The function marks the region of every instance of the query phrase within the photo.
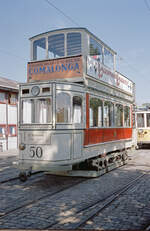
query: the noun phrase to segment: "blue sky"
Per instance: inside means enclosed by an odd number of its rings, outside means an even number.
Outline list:
[[[148,102],[150,103],[150,0],[75,0],[48,0],[74,20],[76,24],[66,18],[44,0],[0,0],[0,71],[0,76],[22,82],[26,82],[26,71],[27,63],[30,59],[30,44],[28,39],[34,35],[55,29],[67,27],[76,27],[78,25],[86,28],[97,36],[113,49],[117,52],[117,70],[136,83],[136,101],[138,105]]]

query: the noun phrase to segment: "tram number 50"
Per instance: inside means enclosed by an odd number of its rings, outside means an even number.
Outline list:
[[[30,149],[30,157],[34,158],[35,156],[39,158],[41,158],[43,154],[43,151],[41,147],[39,147],[31,146]]]

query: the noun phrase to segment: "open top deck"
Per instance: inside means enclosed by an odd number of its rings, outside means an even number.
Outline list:
[[[102,83],[107,86],[108,85],[115,89],[117,88],[118,90],[130,95],[134,96],[134,83],[130,80],[121,74],[116,71],[115,62],[116,56],[116,52],[114,51],[102,41],[86,29],[84,28],[67,28],[65,29],[55,30],[40,34],[30,38],[31,44],[31,60],[28,64],[28,71],[27,78],[28,82],[40,81],[55,80],[60,80],[74,82],[79,82],[92,87],[96,85],[97,82]]]

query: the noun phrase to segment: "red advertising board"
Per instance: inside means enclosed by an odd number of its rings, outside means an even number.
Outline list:
[[[63,58],[52,60],[41,61],[29,62],[27,68],[27,80],[28,82],[33,81],[55,80],[56,79],[66,79],[78,77],[82,77],[83,75],[83,71],[82,56],[77,56],[75,57]]]

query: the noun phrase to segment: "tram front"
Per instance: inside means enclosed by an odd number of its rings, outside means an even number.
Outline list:
[[[23,179],[26,177],[26,173],[34,170],[56,172],[71,170],[73,164],[80,162],[82,158],[83,136],[83,130],[85,122],[85,116],[82,111],[85,111],[85,98],[84,87],[78,84],[68,83],[44,82],[46,83],[36,83],[20,84],[20,111],[19,134],[19,158],[20,178]]]

